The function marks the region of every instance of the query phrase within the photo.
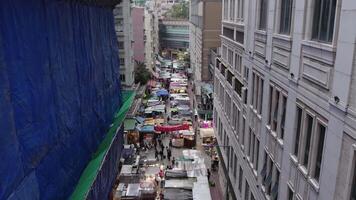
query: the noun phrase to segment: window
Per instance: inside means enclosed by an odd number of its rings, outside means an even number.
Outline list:
[[[237,132],[237,126],[236,128],[237,122],[237,107],[233,102],[233,108],[232,112],[233,110],[232,115],[232,125],[233,129]]]
[[[282,118],[280,124],[281,122],[280,129],[280,137],[283,141],[284,138],[285,128],[285,123],[286,111],[287,97],[285,96],[283,96],[282,105]]]
[[[241,139],[241,143],[242,147],[244,146],[245,134],[246,119],[247,118],[243,117],[243,121],[241,133],[242,135]]]
[[[351,190],[350,200],[356,200],[356,159],[354,162],[354,167],[353,174],[354,172],[353,177],[353,181],[352,185]]]
[[[325,133],[326,128],[322,124],[318,123],[317,132],[318,133],[316,141],[317,145],[316,150],[316,161],[314,169],[314,178],[319,181],[320,175],[321,166],[322,158],[323,149],[324,145]]]
[[[335,19],[336,5],[337,0],[315,0],[314,3],[314,11],[312,27],[312,40],[315,40],[320,42],[324,42],[331,43],[333,38],[334,26]]]
[[[233,51],[230,49],[228,49],[228,62],[230,66],[233,66]]]
[[[259,18],[258,29],[261,30],[266,30],[267,18],[268,1],[269,0],[260,0],[259,3]]]
[[[224,6],[223,4],[224,8],[224,12],[223,17],[224,15],[224,20],[227,20],[228,18],[228,1],[230,0],[224,0]]]
[[[280,0],[280,10],[279,33],[288,35],[290,34],[291,26],[292,12],[293,0]]]
[[[256,136],[256,149],[254,157],[255,155],[255,165],[254,167],[257,171],[258,167],[259,157],[259,152],[260,142]]]
[[[302,108],[297,106],[296,130],[297,130],[296,134],[294,152],[298,159],[305,168],[310,176],[318,182],[321,174],[322,156],[324,147],[324,143],[326,131],[326,124],[323,120],[318,114],[306,107]]]
[[[278,138],[283,140],[284,136],[284,129],[286,109],[287,98],[285,92],[281,91],[274,83],[271,83],[269,90],[269,111],[268,122],[270,126],[271,130],[271,131],[276,132]]]
[[[273,186],[271,193],[271,196],[273,200],[277,200],[278,199],[278,195],[279,183],[280,174],[279,170],[275,167],[274,166],[275,172],[275,178]]]
[[[293,200],[293,192],[290,188],[289,186],[288,189],[288,193],[287,196],[288,194],[287,198],[289,198],[286,200]]]
[[[234,162],[233,173],[235,180],[237,177],[237,157],[235,153],[234,158]]]
[[[118,43],[118,48],[120,49],[124,49],[124,42],[120,41]]]
[[[234,21],[235,15],[235,0],[230,0],[230,20],[233,21]]]
[[[250,191],[249,185],[246,179],[245,181],[245,200],[249,200],[249,189]]]
[[[235,78],[234,80],[235,80],[234,88],[235,92],[239,95],[240,98],[242,94],[242,89],[243,85],[242,84],[239,80]]]
[[[234,40],[234,30],[230,28],[226,27],[223,27],[223,35],[227,37],[232,40]]]
[[[244,7],[243,9],[244,4],[244,0],[237,0],[237,6],[236,15],[237,21],[243,21],[244,17],[243,15]]]
[[[123,83],[124,82],[126,81],[125,74],[120,74],[120,79]]]
[[[297,108],[297,115],[296,134],[295,141],[294,152],[294,156],[295,154],[298,158],[299,143],[301,132],[301,127],[302,123],[301,125],[302,117],[302,109],[298,107]]]
[[[241,194],[242,189],[242,185],[243,171],[240,165],[239,170],[239,178],[238,189]]]
[[[262,108],[263,87],[263,84],[264,82],[262,78],[254,72],[253,72],[252,92],[252,97],[251,101],[252,107],[256,110],[258,114],[261,114]]]
[[[312,135],[313,121],[313,117],[308,114],[307,113],[306,122],[306,127],[305,143],[304,148],[305,146],[304,150],[303,165],[307,168],[308,168],[309,160],[309,155],[311,140]]]
[[[227,77],[226,78],[229,84],[232,86],[232,82],[233,76],[232,72],[229,70],[227,70]]]
[[[232,119],[231,118],[231,98],[226,91],[225,96],[225,112],[228,117],[228,120]]]
[[[125,59],[123,58],[119,58],[119,61],[120,65],[125,65]]]
[[[227,60],[227,48],[228,47],[224,46],[222,48],[222,58],[226,60]]]
[[[241,55],[236,53],[235,56],[235,70],[241,74],[242,59],[242,56]]]

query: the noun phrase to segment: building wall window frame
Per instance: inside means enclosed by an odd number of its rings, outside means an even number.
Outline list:
[[[341,6],[341,1],[335,0],[312,0],[307,2],[307,11],[306,24],[305,35],[307,40],[316,41],[314,42],[323,43],[329,45],[335,45],[336,41],[337,34],[336,30],[338,30],[338,24],[339,14]]]
[[[294,151],[295,157],[299,163],[303,173],[312,179],[314,186],[318,187],[319,180],[320,176],[321,178],[324,147],[324,144],[326,140],[327,127],[327,123],[324,118],[314,111],[305,106],[301,103],[297,102],[297,108],[295,124],[295,142]]]
[[[253,72],[252,75],[252,91],[251,95],[252,95],[251,101],[251,105],[258,115],[261,115],[262,111],[262,107],[263,91],[264,80],[261,75],[259,75],[255,72]]]
[[[242,67],[242,55],[238,53],[235,53],[234,68],[238,74],[242,75],[240,74],[242,74],[242,69],[241,71]]]
[[[235,21],[235,1],[237,0],[230,0],[230,2],[229,9],[230,7],[229,20],[231,21]]]
[[[236,5],[236,12],[235,16],[236,22],[241,23],[243,23],[244,19],[244,0],[237,0]]]
[[[348,189],[349,191],[349,195],[348,195],[350,200],[356,200],[356,144],[354,144],[353,147],[353,152],[351,158],[353,158],[351,165],[350,178],[351,176],[349,183],[350,181],[350,186],[348,187],[352,187]]]
[[[284,138],[285,124],[287,101],[287,94],[288,93],[283,90],[277,85],[271,81],[270,85],[269,90],[269,108],[268,125],[267,127],[275,137],[276,137],[282,142]]]
[[[280,180],[280,170],[277,166],[273,161],[266,150],[265,148],[264,159],[264,165],[262,169],[260,174],[262,178],[262,190],[268,198],[266,199],[277,200],[278,198],[278,192]]]
[[[293,11],[294,4],[294,0],[277,0],[276,7],[276,32],[283,35],[290,35],[292,28],[294,12]]]
[[[257,22],[257,29],[262,31],[266,31],[267,26],[268,8],[268,0],[258,0],[257,7],[257,18],[256,16]]]
[[[239,168],[239,174],[238,181],[239,179],[238,184],[238,190],[240,193],[241,195],[242,191],[242,187],[243,175],[243,170],[241,166]]]

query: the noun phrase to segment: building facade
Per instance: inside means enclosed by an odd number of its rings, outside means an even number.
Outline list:
[[[188,21],[184,20],[176,19],[170,19],[164,18],[159,20],[159,38],[160,48],[163,49],[176,49],[185,50],[190,47],[189,46],[189,25]]]
[[[145,62],[145,58],[144,37],[144,9],[143,7],[133,6],[132,9],[132,18],[133,24],[132,22],[133,36],[133,47],[134,61],[137,62],[141,62],[141,63]]]
[[[118,43],[119,53],[120,61],[119,59],[120,69],[120,78],[122,85],[130,87],[134,84],[134,65],[133,58],[134,54],[132,42],[133,42],[132,18],[131,9],[131,4],[129,0],[122,0],[120,4],[116,5],[115,9],[113,11],[115,23],[115,29],[117,37]]]
[[[158,55],[159,46],[158,33],[158,19],[157,8],[159,4],[157,0],[152,0],[154,1],[147,1],[145,6],[144,15],[144,30],[145,36],[144,34],[145,54],[145,58],[146,66],[150,68],[152,70],[155,65],[155,61],[156,55]]]
[[[258,200],[263,199],[297,200],[326,200],[339,199],[356,200],[356,52],[355,48],[356,28],[352,22],[356,15],[356,2],[352,0],[312,0],[308,1],[290,0],[224,0],[222,8],[221,57],[217,58],[215,65],[214,90],[214,126],[222,158],[220,174],[228,173],[227,179],[221,181],[232,199]]]
[[[220,46],[220,39],[219,37],[221,29],[221,0],[192,0],[190,3],[189,32],[190,68],[191,66],[192,74],[194,79],[195,99],[195,103],[198,113],[200,112],[202,117],[206,118],[209,111],[206,109],[210,103],[209,103],[212,97],[209,93],[213,80],[213,74],[209,69],[210,59],[211,55],[216,55],[216,48]]]

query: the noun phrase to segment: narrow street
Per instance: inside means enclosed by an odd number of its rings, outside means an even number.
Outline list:
[[[211,155],[206,154],[212,152],[214,137],[213,132],[209,135],[201,136],[200,131],[207,132],[212,131],[212,123],[208,121],[201,122],[195,114],[193,104],[194,94],[188,80],[183,62],[176,60],[171,61],[163,58],[159,58],[161,65],[156,66],[155,72],[157,76],[148,82],[145,95],[144,95],[141,106],[135,115],[125,120],[125,150],[129,153],[123,154],[121,171],[117,179],[117,183],[114,188],[114,199],[124,199],[130,197],[137,197],[147,199],[175,199],[180,200],[189,199],[220,200],[222,195],[216,168],[212,169]]]

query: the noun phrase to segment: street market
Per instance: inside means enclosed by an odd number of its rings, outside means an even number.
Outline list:
[[[121,157],[121,170],[116,182],[114,190],[114,200],[137,199],[173,199],[181,200],[198,199],[208,200],[212,199],[210,192],[210,187],[216,184],[209,180],[210,173],[210,169],[214,164],[214,149],[213,145],[215,140],[211,121],[200,121],[194,117],[192,106],[192,101],[189,91],[191,91],[188,82],[187,73],[183,64],[175,60],[171,61],[165,59],[159,56],[155,70],[156,76],[148,82],[145,96],[142,101],[142,105],[138,110],[135,117],[126,118],[124,123],[125,127],[124,137],[126,144],[124,149],[126,153]]]

